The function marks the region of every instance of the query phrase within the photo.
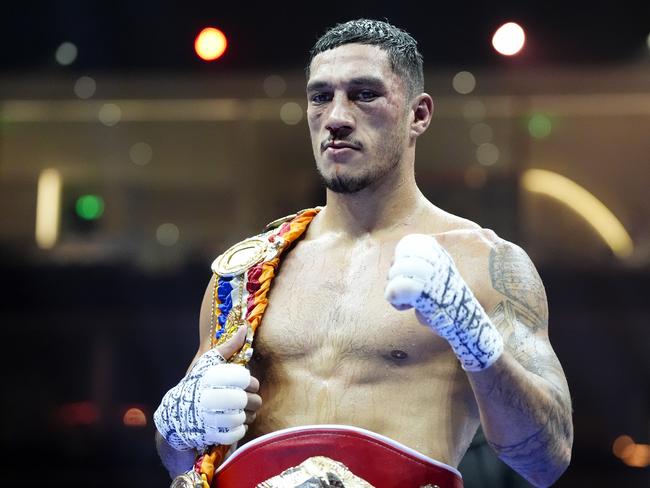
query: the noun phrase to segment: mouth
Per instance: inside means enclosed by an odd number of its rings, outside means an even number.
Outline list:
[[[357,151],[361,149],[360,145],[354,144],[349,142],[339,141],[331,141],[322,145],[322,152],[328,151],[336,153],[345,151],[346,150],[357,150]]]

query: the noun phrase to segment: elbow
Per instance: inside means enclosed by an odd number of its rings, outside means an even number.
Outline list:
[[[545,461],[546,466],[545,469],[533,470],[529,473],[521,472],[524,478],[537,488],[545,488],[553,485],[564,473],[570,464],[572,452],[572,441],[568,438],[567,441],[558,446],[552,458]]]
[[[562,457],[557,459],[554,466],[554,469],[550,470],[548,478],[544,480],[543,484],[536,486],[544,487],[553,485],[564,474],[568,467],[570,463],[571,459],[571,450],[569,446],[566,453]]]

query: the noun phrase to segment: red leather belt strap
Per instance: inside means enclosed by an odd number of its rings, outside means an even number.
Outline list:
[[[253,487],[291,467],[296,466],[311,456],[325,456],[344,464],[351,472],[377,487],[410,487],[437,486],[441,488],[463,488],[461,475],[453,468],[430,459],[392,440],[362,429],[344,426],[309,426],[279,431],[259,438],[243,446],[220,467],[216,474],[216,487],[221,488],[242,488]]]

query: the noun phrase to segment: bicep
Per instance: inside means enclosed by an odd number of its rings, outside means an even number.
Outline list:
[[[546,294],[542,281],[533,263],[524,251],[516,245],[504,241],[494,246],[490,253],[489,271],[495,305],[490,315],[494,324],[502,333],[506,349],[526,370],[539,376],[548,381],[562,391],[568,391],[562,368],[549,340],[548,331],[548,310]]]

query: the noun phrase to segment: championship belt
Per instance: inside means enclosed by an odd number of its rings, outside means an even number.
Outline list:
[[[263,315],[268,305],[268,294],[282,255],[305,231],[312,220],[322,208],[310,208],[272,222],[266,226],[265,232],[235,244],[216,259],[211,266],[214,276],[214,287],[212,293],[210,334],[212,348],[222,344],[232,337],[242,325],[247,327],[246,341],[240,350],[227,361],[246,366],[253,354],[252,345],[255,333],[262,320]],[[210,447],[197,458],[193,467],[190,471],[175,478],[170,488],[212,488],[215,470],[223,461],[231,446],[218,445]]]
[[[227,459],[217,470],[215,475],[216,485],[220,488],[294,488],[313,487],[376,488],[387,487],[422,488],[463,488],[462,476],[455,468],[432,459],[400,443],[382,435],[356,427],[341,425],[311,425],[284,429],[261,436],[247,443]]]

